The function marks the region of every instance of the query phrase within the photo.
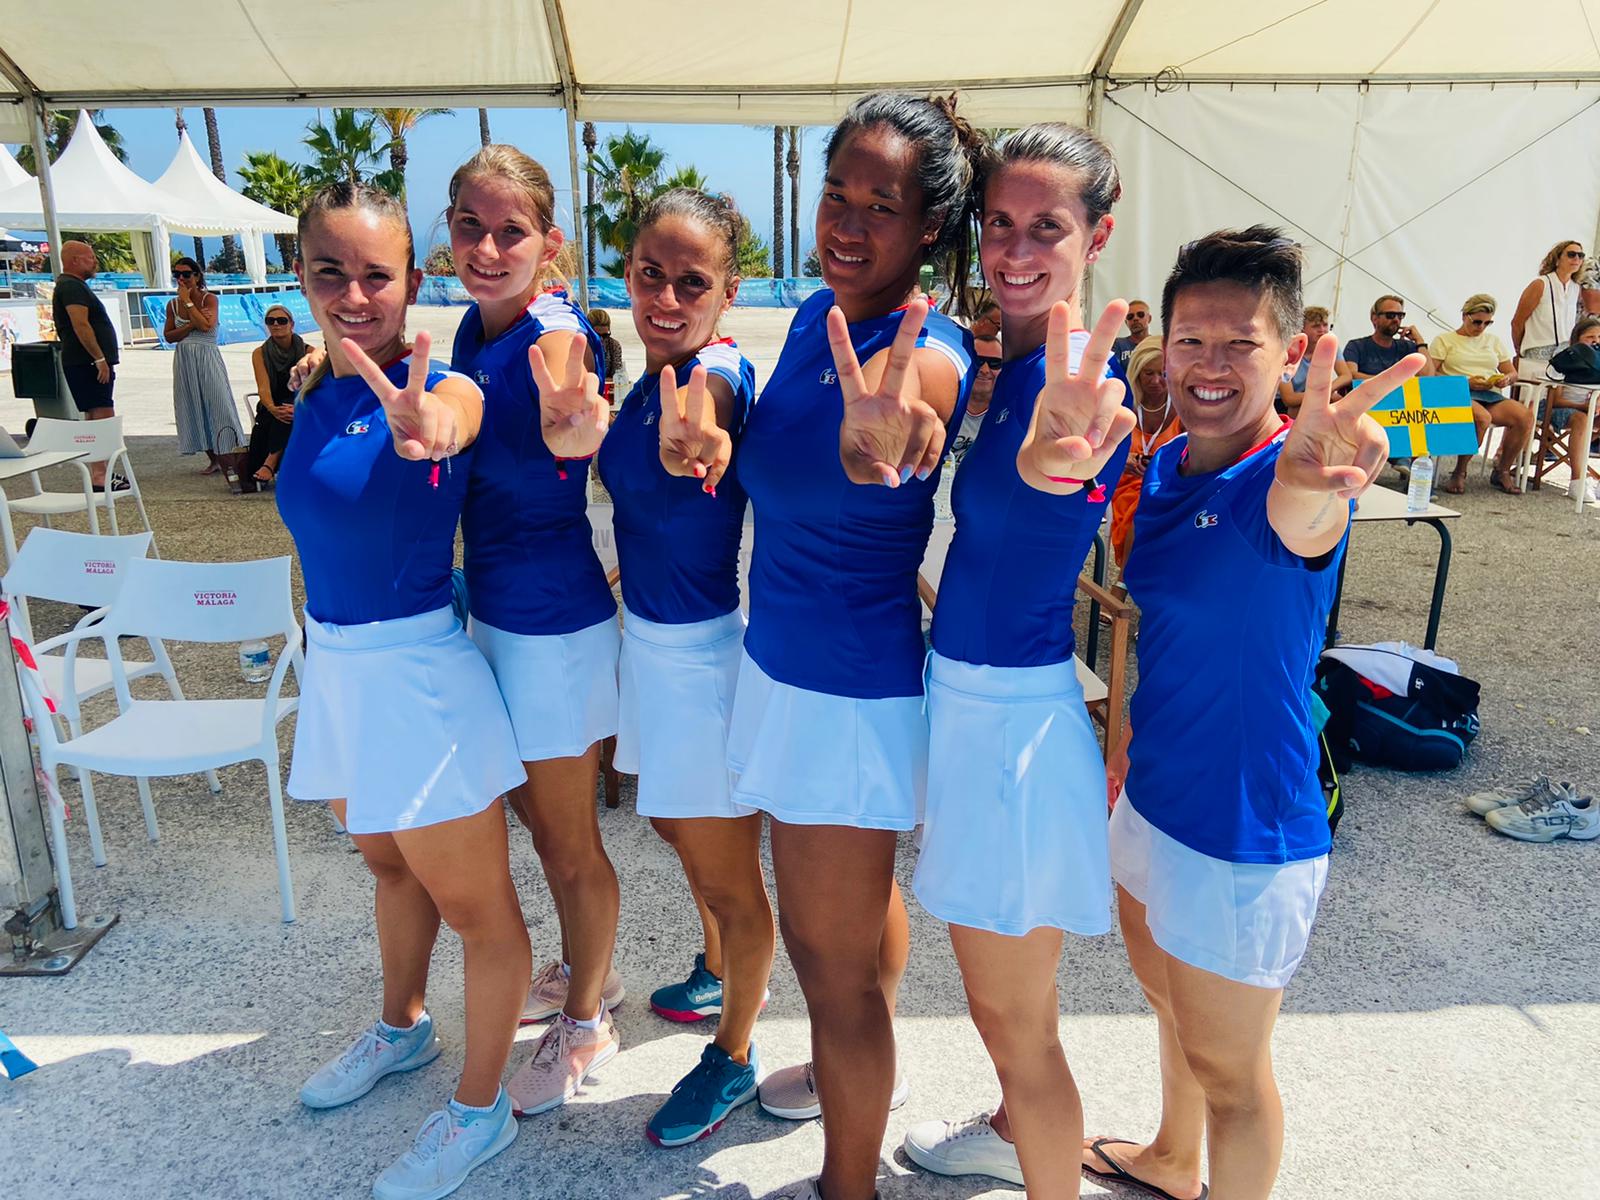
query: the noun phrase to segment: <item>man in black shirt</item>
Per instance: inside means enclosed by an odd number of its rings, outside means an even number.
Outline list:
[[[113,391],[119,343],[107,311],[98,296],[88,286],[86,281],[97,273],[98,263],[94,249],[83,241],[68,241],[61,246],[62,273],[55,281],[52,306],[56,334],[62,348],[62,368],[77,409],[90,421],[114,416]],[[90,468],[95,486],[104,485],[104,463],[94,463]]]

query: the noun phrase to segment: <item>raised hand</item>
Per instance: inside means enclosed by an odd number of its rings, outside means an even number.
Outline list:
[[[1093,329],[1076,372],[1070,369],[1070,309],[1065,301],[1053,305],[1049,316],[1045,354],[1046,380],[1036,399],[1030,425],[1017,457],[1019,472],[1035,487],[1042,483],[1057,485],[1044,490],[1072,490],[1078,481],[1093,479],[1133,428],[1136,417],[1124,404],[1125,387],[1120,379],[1106,376],[1107,361],[1129,305],[1117,299],[1107,306]]]
[[[313,372],[321,365],[326,356],[326,352],[322,347],[308,346],[305,354],[291,369],[288,382],[290,392],[299,392]]]
[[[906,379],[928,309],[927,300],[918,297],[909,304],[890,349],[885,370],[876,389],[868,390],[860,363],[849,338],[848,323],[838,306],[831,309],[827,318],[828,337],[845,403],[840,431],[840,459],[846,475],[853,483],[898,487],[914,473],[925,479],[938,465],[944,441],[944,428],[932,406],[904,395]]]
[[[1331,396],[1337,352],[1337,336],[1327,333],[1316,343],[1306,378],[1304,399],[1278,459],[1275,478],[1280,485],[1293,491],[1336,495],[1344,500],[1360,496],[1388,459],[1388,439],[1380,425],[1367,414],[1372,407],[1419,372],[1426,361],[1422,354],[1408,355],[1378,375],[1367,380],[1336,401]]]
[[[730,435],[717,423],[715,400],[708,394],[706,368],[699,364],[693,369],[683,395],[679,396],[675,371],[670,364],[662,369],[658,391],[661,403],[660,437],[660,456],[664,467],[670,474],[703,480],[703,490],[712,496],[731,460],[732,446]]]
[[[555,381],[538,344],[529,347],[529,362],[538,392],[542,436],[552,455],[562,459],[580,459],[590,457],[598,451],[609,424],[609,406],[600,393],[600,383],[596,374],[584,368],[586,342],[582,334],[572,333],[563,381]]]
[[[424,331],[417,334],[412,347],[407,381],[404,387],[397,387],[374,361],[353,341],[345,340],[340,343],[341,351],[366,381],[384,408],[397,453],[405,459],[438,461],[455,453],[459,450],[460,416],[455,406],[429,393],[426,389],[431,341],[429,334]]]

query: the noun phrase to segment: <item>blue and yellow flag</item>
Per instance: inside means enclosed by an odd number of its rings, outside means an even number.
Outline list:
[[[1473,425],[1470,393],[1467,378],[1460,376],[1431,376],[1412,379],[1377,403],[1370,412],[1373,418],[1387,430],[1391,458],[1406,458],[1424,455],[1471,455],[1477,451],[1477,436]]]

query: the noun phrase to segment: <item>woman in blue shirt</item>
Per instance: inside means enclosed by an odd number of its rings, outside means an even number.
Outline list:
[[[534,974],[522,1014],[523,1023],[556,1018],[528,1061],[507,1086],[519,1116],[544,1112],[572,1098],[587,1074],[615,1055],[619,1047],[608,1010],[623,999],[622,983],[611,966],[619,908],[618,882],[601,840],[594,798],[601,740],[616,733],[618,632],[615,601],[596,553],[587,516],[588,452],[562,447],[607,420],[594,371],[604,351],[583,315],[561,294],[546,287],[564,236],[554,222],[554,190],[542,166],[513,147],[491,144],[452,176],[447,219],[458,277],[474,299],[455,336],[451,365],[484,388],[484,422],[461,519],[472,635],[493,670],[513,724],[527,779],[511,796],[512,805],[531,833],[561,926],[561,954]],[[583,410],[584,430],[570,423],[552,437],[544,393],[562,389]]]
[[[755,1099],[758,1062],[751,1036],[766,991],[776,936],[760,861],[761,815],[733,799],[726,767],[727,738],[745,623],[739,607],[738,558],[747,497],[730,465],[754,401],[754,368],[716,328],[737,295],[740,216],[729,201],[679,187],[657,196],[645,210],[624,267],[633,318],[646,355],[644,374],[627,395],[601,445],[597,466],[613,504],[624,615],[617,767],[639,776],[636,806],[678,854],[703,917],[707,948],[686,981],[657,990],[650,1003],[660,1015],[684,1022],[719,1016],[716,1038],[647,1125],[647,1136],[663,1147],[683,1145],[709,1134],[736,1107]]]
[[[918,270],[936,253],[956,260],[956,277],[964,279],[971,183],[980,138],[955,115],[952,101],[881,92],[856,101],[829,138],[815,235],[826,288],[801,306],[740,444],[737,472],[754,506],[756,533],[750,581],[750,616],[728,744],[735,802],[769,813],[783,936],[808,1004],[814,1063],[775,1072],[762,1082],[761,1103],[771,1112],[796,1118],[823,1115],[825,1146],[820,1188],[829,1200],[870,1200],[896,1083],[892,1011],[908,948],[908,920],[893,881],[897,834],[915,827],[922,806],[929,737],[922,706],[923,645],[916,577],[933,521],[933,498],[945,437],[961,418],[971,360],[970,335],[941,314],[930,314],[918,290]],[[808,1198],[818,1194],[809,1179],[787,1195]]]
[[[339,183],[314,194],[300,218],[297,272],[326,343],[326,357],[299,397],[295,426],[279,471],[277,505],[298,549],[305,584],[307,654],[289,789],[299,799],[329,800],[376,878],[376,919],[383,966],[382,1017],[305,1083],[300,1096],[308,1107],[330,1108],[357,1100],[386,1075],[423,1067],[441,1052],[423,1001],[431,953],[441,919],[458,931],[466,948],[466,1060],[454,1097],[425,1121],[411,1149],[383,1172],[372,1189],[379,1200],[403,1200],[456,1188],[473,1168],[509,1145],[518,1129],[499,1079],[508,1058],[531,964],[527,932],[510,874],[505,821],[497,799],[522,779],[509,720],[482,656],[463,632],[450,604],[454,540],[484,406],[475,383],[429,365],[427,334],[406,345],[403,321],[420,285],[404,205],[374,187]]]
[[[1066,931],[1095,936],[1110,930],[1110,877],[1106,833],[1104,764],[1075,670],[1073,620],[1078,576],[1121,472],[1134,419],[1119,370],[1111,366],[1114,338],[1128,306],[1119,300],[1107,308],[1091,337],[1082,327],[1080,288],[1086,266],[1101,254],[1113,230],[1112,207],[1121,191],[1111,150],[1082,127],[1044,123],[1013,133],[1000,145],[981,185],[980,252],[986,281],[1001,309],[1004,358],[986,419],[957,474],[953,495],[956,528],[935,606],[927,699],[931,741],[927,811],[914,883],[919,902],[949,925],[972,1014],[999,1074],[1005,1101],[996,1113],[957,1123],[937,1119],[909,1130],[904,1145],[911,1160],[943,1174],[990,1173],[1044,1196],[1074,1191],[1083,1126],[1080,1100],[1059,1041],[1056,981]]]
[[[1097,1137],[1084,1147],[1083,1167],[1096,1177],[1141,1183],[1183,1200],[1202,1195],[1202,1147],[1209,1150],[1210,1187],[1219,1197],[1266,1200],[1282,1154],[1283,1118],[1271,1067],[1270,1042],[1283,991],[1304,953],[1327,871],[1329,838],[1309,692],[1349,527],[1351,503],[1387,461],[1387,437],[1365,412],[1423,366],[1414,354],[1335,401],[1336,338],[1325,334],[1314,347],[1299,415],[1291,423],[1272,409],[1278,381],[1307,351],[1301,324],[1301,255],[1279,230],[1258,227],[1209,235],[1183,247],[1163,293],[1163,324],[1171,395],[1187,432],[1157,451],[1147,471],[1125,582],[1141,611],[1138,688],[1132,700],[1130,743],[1109,774],[1127,782],[1111,818],[1110,847],[1120,918],[1131,964],[1159,1020],[1163,1107],[1161,1126],[1149,1144]]]

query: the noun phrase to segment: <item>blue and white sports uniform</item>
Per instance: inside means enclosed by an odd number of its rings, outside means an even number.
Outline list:
[[[1021,480],[1015,463],[1046,376],[1044,346],[1001,367],[986,418],[956,475],[952,496],[956,525],[935,608],[927,698],[930,738],[928,801],[913,889],[925,908],[947,922],[1014,936],[1045,925],[1088,935],[1105,933],[1110,927],[1110,877],[1106,835],[1104,764],[1076,672],[1072,621],[1077,581],[1096,530],[1109,510],[1111,485],[1092,496],[1088,488],[1066,496],[1038,491]],[[1127,452],[1125,439],[1098,477],[1117,481]],[[1089,339],[1084,331],[1071,334],[1070,361],[1075,370]],[[1109,366],[1106,374],[1121,379],[1120,367]]]
[[[618,634],[615,602],[594,546],[587,511],[589,461],[559,462],[542,440],[537,389],[528,360],[528,350],[549,332],[581,332],[596,363],[604,363],[604,346],[581,312],[561,293],[543,293],[506,331],[486,341],[479,307],[474,303],[464,316],[453,344],[452,367],[476,381],[485,394],[485,415],[462,517],[472,636],[495,672],[516,732],[523,761],[575,756],[616,731]]]
[[[276,492],[281,517],[295,540],[305,581],[307,653],[289,786],[290,795],[307,800],[347,799],[346,826],[354,833],[379,833],[420,827],[479,812],[523,778],[507,716],[484,659],[465,635],[450,606],[454,539],[475,447],[441,464],[404,460],[396,453],[384,410],[362,377],[329,375],[307,390],[296,407],[295,430],[281,464]],[[409,354],[383,367],[390,379],[403,386],[409,372]],[[426,378],[429,391],[452,373],[434,367]]]
[[[614,503],[614,521],[624,606],[616,767],[639,776],[637,811],[648,817],[685,818],[747,815],[754,809],[733,803],[726,773],[706,773],[706,763],[724,763],[745,622],[739,610],[738,560],[747,496],[731,468],[710,496],[697,479],[670,475],[660,463],[660,374],[646,374],[634,385],[619,410],[598,455],[599,475]],[[729,432],[736,450],[755,398],[755,369],[729,338],[711,343],[675,371],[682,384],[697,365],[729,385],[735,398]]]
[[[1147,470],[1125,582],[1141,611],[1138,687],[1132,701],[1130,758],[1126,790],[1112,817],[1111,844],[1114,879],[1147,906],[1149,927],[1158,945],[1184,962],[1244,983],[1282,988],[1302,957],[1324,880],[1331,841],[1317,771],[1319,754],[1310,711],[1311,683],[1348,535],[1331,553],[1310,561],[1288,551],[1267,520],[1267,497],[1289,425],[1287,420],[1275,436],[1220,472],[1181,474],[1188,438],[1182,435],[1157,452]]]
[[[738,777],[733,798],[789,822],[909,830],[919,821],[924,798],[928,742],[922,707],[924,653],[916,579],[932,526],[938,472],[895,488],[851,484],[838,459],[843,400],[825,329],[833,294],[823,289],[798,309],[776,368],[752,414],[740,448],[737,471],[754,507],[756,534],[750,578],[750,615],[730,737],[729,763]],[[946,357],[962,381],[945,437],[961,422],[970,385],[971,334],[940,313],[930,313],[917,343]],[[850,325],[851,342],[862,363],[891,344],[903,315],[899,311]]]

